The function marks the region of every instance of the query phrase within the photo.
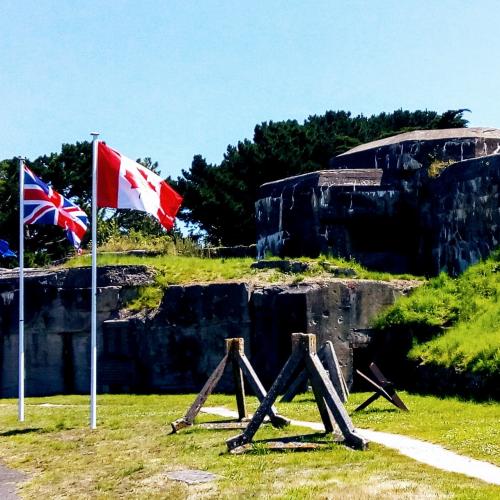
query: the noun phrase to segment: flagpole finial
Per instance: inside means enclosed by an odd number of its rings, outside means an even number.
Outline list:
[[[93,136],[94,140],[96,138],[101,134],[98,132],[91,132],[90,135]]]

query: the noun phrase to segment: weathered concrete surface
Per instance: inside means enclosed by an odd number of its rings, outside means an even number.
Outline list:
[[[167,289],[158,309],[150,314],[124,317],[122,309],[126,299],[135,296],[137,287],[152,282],[152,273],[142,266],[100,269],[98,284],[98,391],[103,392],[161,392],[198,391],[225,353],[225,338],[240,337],[245,338],[245,350],[265,386],[269,386],[290,353],[290,334],[294,332],[316,333],[319,341],[332,340],[346,377],[350,381],[353,363],[352,336],[357,329],[366,328],[371,317],[415,284],[410,282],[393,283],[362,280],[334,279],[295,286],[259,286],[242,283],[225,283],[205,285],[173,286]],[[90,327],[89,268],[76,271],[72,270],[31,274],[25,284],[26,297],[25,328],[26,393],[30,396],[63,393],[89,393]],[[0,396],[13,397],[17,395],[18,324],[17,281],[11,273],[0,277]],[[228,391],[232,386],[232,379],[229,372],[217,388]]]
[[[258,239],[257,247],[260,258],[268,252],[274,255],[305,256],[317,257],[321,254],[337,255],[354,259],[368,266],[394,272],[405,272],[411,267],[418,241],[415,231],[415,215],[411,214],[412,209],[399,190],[371,184],[341,185],[332,184],[327,176],[320,175],[306,179],[296,177],[263,185],[259,199],[256,203]]]
[[[423,131],[404,134],[358,147],[333,159],[330,165],[337,170],[315,172],[264,184],[256,201],[257,249],[260,258],[267,253],[284,256],[332,254],[357,260],[370,268],[393,272],[434,275],[444,270],[455,274],[488,255],[497,246],[500,239],[500,207],[498,189],[500,174],[500,142],[500,129],[453,129],[448,131]]]
[[[400,134],[376,141],[370,142],[351,149],[345,153],[331,159],[330,168],[369,168],[382,169],[386,176],[396,170],[413,170],[428,166],[436,160],[457,162],[489,155],[500,153],[500,129],[479,127],[433,130],[421,130]]]
[[[252,295],[253,336],[251,345],[258,346],[258,351],[252,351],[252,362],[265,384],[270,385],[274,380],[291,352],[290,335],[295,332],[304,332],[316,334],[318,346],[329,339],[333,344],[347,383],[351,386],[354,359],[353,346],[356,342],[356,331],[369,328],[370,320],[382,309],[392,304],[398,296],[408,293],[415,286],[415,282],[384,282],[368,280],[356,280],[338,279],[314,283],[306,283],[295,286],[269,286],[256,288]]]
[[[77,268],[53,272],[27,270],[25,280],[25,336],[26,394],[32,396],[61,393],[84,393],[89,391],[90,363],[90,268]],[[4,397],[17,395],[18,345],[18,282],[17,273],[9,271],[0,276],[0,357],[1,361],[0,380],[0,392]],[[98,293],[97,305],[98,341],[102,347],[103,341],[101,324],[106,320],[118,317],[119,312],[125,302],[137,294],[137,287],[152,283],[154,273],[144,266],[113,267],[100,267],[97,277]]]
[[[249,313],[250,288],[245,283],[227,283],[223,284],[179,286],[172,286],[167,289],[159,308],[155,314],[142,320],[134,319],[131,327],[136,339],[136,349],[133,354],[140,368],[138,372],[142,377],[137,390],[178,392],[179,391],[198,391],[225,353],[225,338],[238,337],[243,338],[247,349],[251,350],[251,324]],[[231,382],[230,374],[226,374],[218,385],[218,389],[228,389]]]
[[[420,244],[423,254],[429,257],[428,267],[434,275],[444,270],[452,274],[457,274],[465,270],[467,266],[484,258],[500,244],[500,154],[473,160],[469,160],[451,165],[441,175],[428,185],[429,196],[423,197],[419,207],[419,218],[422,229]]]

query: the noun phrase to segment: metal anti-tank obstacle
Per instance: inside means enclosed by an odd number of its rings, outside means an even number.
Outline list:
[[[342,403],[346,403],[348,398],[349,392],[346,382],[341,370],[333,345],[332,341],[326,341],[321,347],[317,353],[318,357],[323,364],[336,391]],[[304,369],[290,385],[280,401],[283,402],[291,402],[295,396],[299,393],[306,383],[308,378],[308,372]]]
[[[326,432],[333,433],[336,424],[340,430],[347,445],[359,449],[366,449],[368,442],[356,433],[355,429],[316,352],[316,336],[312,334],[293,333],[292,338],[292,352],[290,356],[269,391],[245,429],[243,433],[226,441],[229,451],[249,443],[263,422],[270,409],[278,396],[301,371],[305,370],[310,380],[315,398]]]
[[[381,396],[383,397],[399,409],[405,411],[409,411],[408,409],[396,392],[393,383],[388,380],[379,369],[376,364],[372,362],[369,366],[369,368],[375,378],[376,382],[358,370],[355,371],[377,391],[353,411],[359,411],[365,408]]]
[[[244,376],[261,403],[266,398],[266,392],[244,352],[244,338],[230,338],[226,340],[226,351],[224,356],[210,376],[194,402],[183,417],[171,423],[172,431],[176,432],[183,428],[193,425],[194,420],[204,404],[217,385],[227,366],[231,363],[235,385],[235,390],[238,412],[238,419],[241,421],[248,418],[248,415],[245,401]],[[274,427],[282,427],[287,425],[291,422],[284,417],[278,414],[275,406],[269,405],[266,413]]]

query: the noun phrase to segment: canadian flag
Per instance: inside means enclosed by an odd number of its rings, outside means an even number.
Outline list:
[[[134,209],[151,213],[168,230],[173,227],[175,218],[182,201],[182,197],[155,173],[107,146],[105,143],[99,141],[98,146],[97,175],[97,206],[102,207]]]

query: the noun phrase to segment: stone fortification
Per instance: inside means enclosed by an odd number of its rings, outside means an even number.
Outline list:
[[[324,253],[355,259],[371,268],[394,272],[408,272],[432,275],[445,271],[455,274],[488,255],[498,244],[500,237],[499,185],[500,169],[500,130],[472,128],[413,132],[396,136],[360,146],[332,159],[330,163],[332,170],[316,172],[264,184],[256,201],[257,249],[260,258],[266,254],[294,256],[304,255],[314,257]]]
[[[98,327],[97,334],[98,356],[98,392],[198,392],[224,353],[226,337],[244,337],[247,354],[264,384],[269,387],[290,353],[290,333],[305,332],[318,334],[318,341],[331,340],[334,344],[347,379],[351,380],[355,348],[368,339],[365,331],[372,316],[416,284],[409,282],[396,283],[339,279],[289,286],[260,286],[243,283],[228,283],[204,285],[172,286],[166,290],[158,310],[124,318],[123,305],[136,295],[138,287],[153,283],[153,273],[143,266],[99,268],[98,277]],[[25,324],[26,394],[32,396],[66,393],[88,393],[90,374],[90,268],[81,268],[50,272],[30,272],[25,281]],[[18,304],[18,281],[14,272],[0,274],[0,397],[13,397],[17,395]],[[229,389],[232,382],[229,376],[221,381],[221,389]]]
[[[26,270],[25,285],[25,323],[26,395],[36,395],[67,393],[84,393],[89,391],[90,369],[90,296],[91,276],[90,269],[75,268],[52,272],[32,270]],[[16,272],[4,271],[0,274],[0,394],[4,397],[12,397],[17,394],[18,350],[18,277]],[[100,326],[100,352],[103,348],[102,325],[105,320],[116,317],[124,303],[137,295],[137,288],[152,283],[153,273],[144,266],[131,266],[127,268],[119,267],[98,268],[98,280],[97,321]]]
[[[387,174],[392,171],[403,170],[413,170],[429,166],[434,160],[457,162],[500,153],[500,129],[475,127],[475,128],[431,130],[421,130],[400,134],[358,146],[330,160],[330,168],[336,169],[369,168],[381,169]]]

